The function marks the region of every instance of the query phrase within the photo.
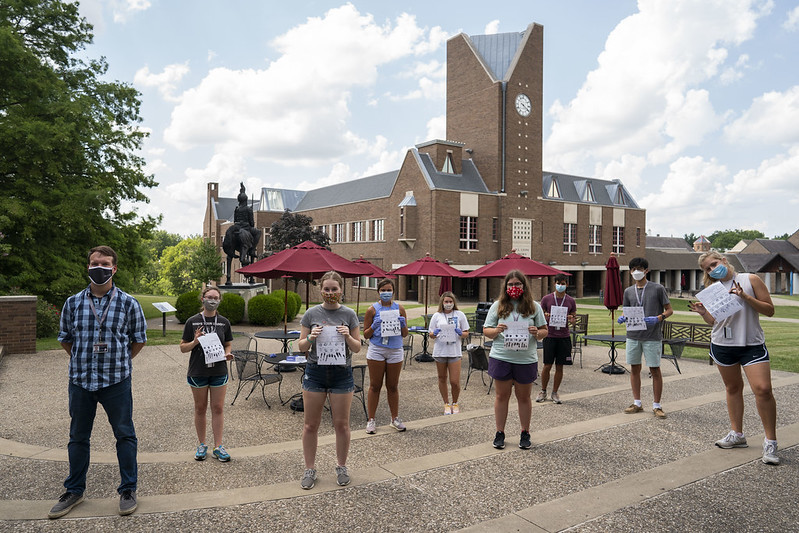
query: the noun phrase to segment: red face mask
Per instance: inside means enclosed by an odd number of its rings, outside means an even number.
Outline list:
[[[521,297],[523,293],[523,288],[521,287],[513,286],[509,286],[505,289],[507,294],[511,299],[517,299]]]

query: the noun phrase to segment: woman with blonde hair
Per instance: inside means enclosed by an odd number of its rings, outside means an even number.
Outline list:
[[[344,486],[351,482],[346,464],[350,443],[350,411],[354,388],[352,368],[352,353],[357,353],[361,347],[358,318],[353,310],[340,304],[343,286],[343,280],[337,272],[331,271],[324,274],[320,281],[323,303],[306,311],[301,320],[301,334],[297,345],[299,350],[307,353],[307,363],[302,380],[304,409],[304,422],[302,439],[305,468],[300,487],[307,490],[314,487],[317,476],[315,461],[318,443],[318,433],[325,401],[329,400],[335,433],[337,465],[335,469],[337,485]]]
[[[773,316],[774,308],[768,289],[757,275],[736,272],[725,257],[714,250],[700,255],[698,262],[704,274],[704,287],[719,283],[737,300],[743,305],[743,309],[721,320],[716,320],[701,302],[689,302],[689,309],[699,314],[707,324],[712,325],[710,355],[716,363],[725,386],[728,415],[732,427],[727,435],[714,444],[725,449],[748,446],[743,431],[743,414],[744,410],[742,369],[755,396],[756,405],[765,433],[762,463],[777,465],[781,461],[777,455],[776,424],[776,403],[772,390],[769,356],[758,315]]]
[[[433,350],[433,357],[436,363],[438,379],[438,385],[444,404],[444,415],[457,414],[461,411],[459,405],[461,362],[462,358],[461,339],[468,337],[468,321],[464,313],[458,310],[454,293],[447,291],[441,295],[437,312],[432,315],[429,325],[430,337],[436,339],[442,335],[442,327],[448,330],[440,340],[436,340]],[[452,397],[452,403],[449,402],[447,379],[448,373]]]
[[[493,340],[489,356],[489,375],[495,380],[496,392],[494,405],[496,432],[493,446],[498,449],[505,448],[505,427],[511,390],[515,389],[521,427],[519,448],[528,449],[532,446],[529,432],[532,409],[531,393],[533,384],[537,376],[537,342],[547,336],[546,319],[540,306],[533,299],[527,277],[517,269],[506,274],[498,300],[490,307],[484,324],[483,333],[486,337]]]

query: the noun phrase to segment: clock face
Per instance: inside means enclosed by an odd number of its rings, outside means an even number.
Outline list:
[[[531,102],[529,98],[524,94],[519,94],[515,100],[515,107],[520,116],[526,117],[530,115],[531,109]]]

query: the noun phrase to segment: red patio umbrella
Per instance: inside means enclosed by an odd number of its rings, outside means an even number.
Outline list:
[[[333,270],[345,277],[354,277],[364,275],[368,275],[371,270],[362,265],[358,265],[309,240],[302,243],[281,251],[235,271],[246,275],[270,279],[286,276],[301,278],[307,280],[306,291],[306,311],[309,306],[309,288],[311,280],[320,278],[324,273]]]
[[[615,256],[615,253],[611,253],[606,264],[606,276],[603,305],[611,312],[612,335],[615,335],[615,310],[623,304],[623,291],[621,285],[619,265]]]
[[[538,277],[553,276],[559,274],[572,275],[516,253],[514,249],[510,253],[501,258],[462,276],[467,278],[478,277],[504,277],[509,272],[517,269],[529,277]]]
[[[448,276],[446,277],[442,277],[441,280],[439,290],[439,296],[441,296],[444,292],[448,292],[452,291],[452,278]]]
[[[352,262],[370,269],[371,273],[366,275],[366,277],[373,278],[394,278],[395,276],[388,273],[367,260],[365,260],[362,255],[357,259]],[[359,284],[357,292],[356,314],[359,314],[360,292],[360,282]]]
[[[427,252],[426,256],[406,265],[389,272],[394,275],[425,276],[436,276],[444,278],[449,277],[463,277],[462,273],[445,263],[439,261],[433,258]],[[426,280],[425,287],[425,315],[427,315],[428,307],[428,293],[427,289],[429,284]]]

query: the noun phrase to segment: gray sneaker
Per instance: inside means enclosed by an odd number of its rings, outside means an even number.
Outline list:
[[[725,437],[715,442],[715,445],[719,447],[724,449],[739,448],[743,448],[748,447],[745,436],[738,436],[735,432],[731,430]]]
[[[337,478],[337,484],[340,486],[347,486],[350,482],[350,477],[348,473],[348,470],[346,466],[336,466],[335,470]]]
[[[538,394],[535,401],[538,403],[544,402],[547,398],[547,394],[546,390],[541,390]]]
[[[552,401],[556,404],[562,404],[562,402],[557,392],[553,392],[551,395],[551,397]]]
[[[306,490],[310,490],[315,486],[315,482],[317,478],[316,469],[306,469],[304,473],[303,477],[301,481],[301,487]]]
[[[132,514],[136,510],[137,506],[136,491],[130,490],[123,490],[120,496],[119,509],[118,513],[120,516],[124,516]]]
[[[58,501],[51,509],[48,514],[49,519],[55,519],[63,516],[70,512],[77,505],[84,501],[84,495],[70,492],[66,492],[61,495]]]
[[[392,427],[399,432],[404,432],[406,429],[406,427],[402,420],[398,417],[396,417],[391,421],[390,426]]]
[[[780,463],[780,458],[776,455],[777,449],[777,445],[775,441],[773,444],[764,440],[762,461],[764,464],[779,465]]]

